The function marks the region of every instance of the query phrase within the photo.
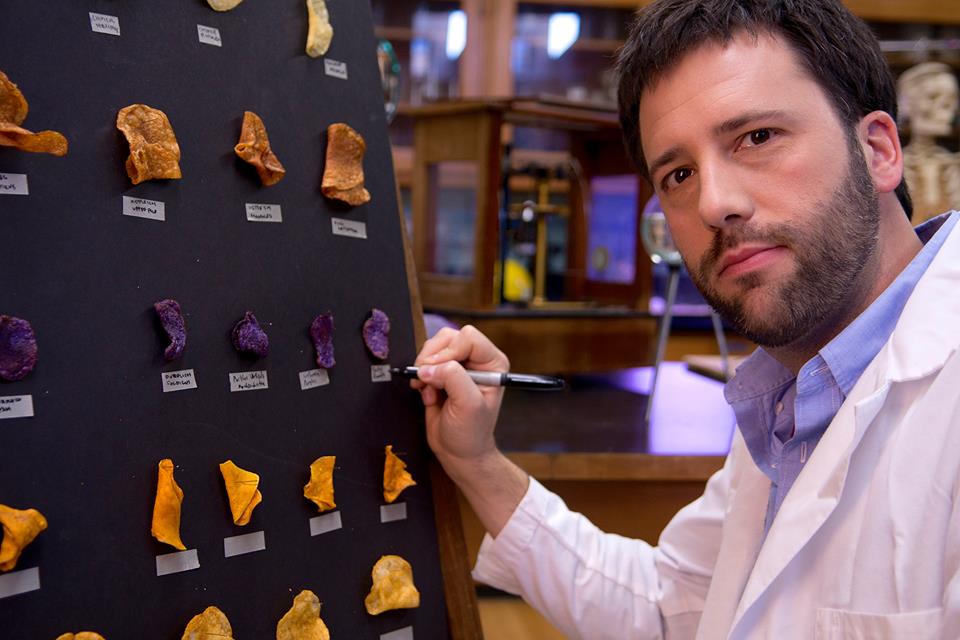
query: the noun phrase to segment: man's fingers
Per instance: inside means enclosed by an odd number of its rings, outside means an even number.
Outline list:
[[[452,339],[457,335],[457,331],[448,327],[443,327],[431,338],[426,341],[420,351],[415,361],[416,365],[425,364],[430,357],[446,348]]]
[[[422,358],[418,357],[418,362],[422,360],[425,364],[438,364],[449,361],[461,362],[472,368],[483,370],[509,371],[509,362],[505,355],[484,335],[473,326],[468,325],[452,335],[446,334],[433,347],[439,347],[427,353],[426,348],[421,352]],[[437,339],[442,337],[438,332]]]
[[[420,379],[436,392],[439,389],[444,389],[449,401],[453,401],[455,405],[483,404],[483,395],[475,382],[471,379],[462,365],[454,361],[449,361],[439,365],[429,365],[421,367],[419,371]]]

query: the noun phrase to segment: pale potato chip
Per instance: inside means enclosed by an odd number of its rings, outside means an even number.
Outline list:
[[[333,35],[333,29],[330,23],[328,11],[324,0],[306,0],[308,16],[308,32],[305,50],[310,57],[317,57],[326,53],[329,48]]]
[[[304,497],[314,502],[318,507],[320,512],[327,511],[335,508],[333,474],[336,456],[324,456],[315,460],[310,466],[311,480],[304,487]]]
[[[25,119],[28,113],[28,104],[25,98],[16,85],[0,70],[0,123],[9,123],[15,125],[21,125]]]
[[[142,104],[134,104],[123,108],[118,113],[116,126],[125,136],[131,150],[125,166],[127,173],[133,184],[154,179],[180,179],[182,175],[179,165],[180,151],[173,129],[165,113],[161,111]]]
[[[60,157],[66,155],[68,151],[68,142],[63,135],[55,131],[43,131],[35,133],[10,123],[0,122],[0,146],[13,147],[22,151],[40,153],[47,153]]]
[[[320,617],[321,602],[311,590],[302,590],[294,599],[293,605],[277,624],[276,640],[330,640],[330,635],[326,626]]]
[[[202,613],[193,617],[186,627],[181,640],[233,640],[232,629],[228,619],[223,612],[214,606],[209,606]]]
[[[343,123],[335,123],[328,127],[328,141],[325,166],[321,189],[324,196],[344,202],[352,206],[362,205],[370,201],[371,196],[364,186],[363,159],[366,149],[364,139],[349,126]]]
[[[207,0],[210,7],[217,11],[223,12],[231,10],[237,7],[243,0]]]
[[[397,456],[392,451],[392,445],[387,445],[385,449],[386,456],[384,465],[383,488],[384,499],[388,503],[394,502],[402,491],[406,488],[417,484],[412,478],[411,474],[406,471],[406,464]]]
[[[94,632],[85,631],[74,634],[75,633],[66,633],[59,636],[56,640],[106,640],[99,634]]]
[[[255,473],[237,467],[230,459],[219,465],[224,481],[227,492],[234,523],[241,526],[249,523],[253,510],[262,500],[262,494],[258,489],[259,475]]]
[[[3,540],[0,546],[0,571],[6,572],[14,569],[23,550],[27,546],[35,539],[38,534],[47,528],[47,521],[41,513],[34,509],[18,510],[0,503],[0,524],[3,530]]]
[[[263,186],[271,186],[280,181],[285,175],[285,169],[271,149],[269,140],[264,124],[257,114],[245,110],[239,142],[235,147],[236,155],[255,167]]]
[[[158,481],[152,520],[151,533],[157,540],[182,551],[187,550],[180,537],[180,529],[181,507],[184,495],[182,490],[177,484],[174,478],[174,465],[171,459],[162,459],[158,465]]]
[[[389,610],[420,607],[420,595],[414,584],[411,564],[401,557],[394,555],[386,555],[381,557],[373,567],[372,574],[373,584],[369,593],[365,599],[365,606],[368,613],[374,616]]]

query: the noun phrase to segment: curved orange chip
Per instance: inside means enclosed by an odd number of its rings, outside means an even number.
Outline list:
[[[14,147],[22,151],[41,153],[47,153],[60,157],[66,155],[68,151],[68,142],[63,135],[55,131],[43,131],[35,133],[11,123],[0,122],[0,146]]]
[[[333,478],[333,474],[336,456],[324,456],[315,460],[310,466],[311,477],[309,483],[304,486],[304,497],[314,502],[318,507],[320,512],[327,511],[335,508]]]
[[[294,598],[293,605],[277,624],[276,636],[277,640],[330,640],[330,635],[326,626],[320,617],[321,602],[311,590],[303,590]]]
[[[221,472],[223,476],[234,523],[242,526],[249,523],[253,510],[262,500],[262,495],[258,489],[259,475],[255,473],[237,467],[230,459],[219,465]]]
[[[363,138],[349,126],[343,123],[335,123],[328,127],[328,144],[326,154],[326,161],[321,190],[324,196],[344,202],[352,206],[362,205],[370,201],[371,195],[364,187],[364,175],[362,163],[366,148]]]
[[[58,636],[56,640],[106,640],[99,634],[94,632],[84,631],[83,632],[73,633],[66,633]]]
[[[383,487],[384,500],[388,503],[394,502],[401,492],[406,488],[417,484],[413,479],[410,473],[406,471],[406,464],[397,456],[392,451],[392,445],[387,445],[385,449],[386,456],[384,468]]]
[[[266,129],[264,124],[257,114],[245,110],[239,142],[234,149],[237,156],[248,163],[254,166],[264,186],[271,186],[280,181],[285,175],[285,169],[271,149]]]
[[[233,640],[231,624],[225,614],[215,606],[209,606],[200,614],[195,615],[186,626],[181,640]]]
[[[127,173],[133,184],[154,179],[180,179],[182,175],[179,165],[180,151],[173,129],[165,113],[161,111],[142,104],[134,104],[123,108],[118,113],[116,125],[126,138],[130,147],[130,154],[125,165]]]
[[[180,537],[180,529],[181,507],[184,495],[182,490],[177,484],[174,478],[174,466],[171,459],[162,459],[158,465],[158,481],[152,519],[151,533],[157,540],[182,551],[187,550]]]
[[[16,85],[0,70],[0,123],[9,123],[15,125],[21,125],[25,119],[28,113],[28,104],[25,98]]]
[[[15,568],[17,562],[24,548],[32,542],[38,534],[47,528],[47,521],[41,513],[34,509],[18,510],[0,503],[0,524],[3,530],[3,540],[0,546],[0,571],[9,571]]]
[[[364,602],[367,612],[372,615],[377,615],[386,611],[407,608],[417,608],[420,603],[420,595],[414,584],[411,564],[401,557],[394,555],[386,555],[381,557],[373,567],[372,574],[373,583],[371,589]]]

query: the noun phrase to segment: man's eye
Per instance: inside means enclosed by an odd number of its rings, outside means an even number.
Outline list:
[[[669,181],[674,184],[679,184],[683,182],[692,175],[692,170],[688,168],[683,168],[675,170],[671,173],[669,177]]]
[[[759,129],[748,134],[748,137],[751,144],[758,145],[765,143],[771,138],[771,129]]]

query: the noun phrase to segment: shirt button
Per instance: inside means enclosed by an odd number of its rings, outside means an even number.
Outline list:
[[[778,415],[782,412],[783,408],[783,403],[781,402],[777,402],[775,406],[775,414]]]

